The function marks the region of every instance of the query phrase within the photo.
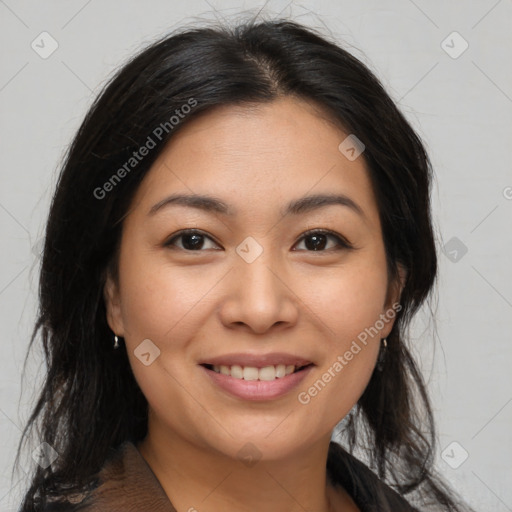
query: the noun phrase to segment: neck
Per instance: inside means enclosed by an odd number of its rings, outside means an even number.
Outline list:
[[[331,487],[327,481],[326,464],[330,435],[299,453],[294,453],[285,459],[244,462],[206,448],[197,447],[184,439],[172,436],[157,429],[150,430],[147,437],[138,445],[138,449],[153,471],[169,499],[177,510],[223,512],[235,510],[239,512],[302,512],[306,510],[329,512],[336,510],[351,511],[353,502],[343,489]]]

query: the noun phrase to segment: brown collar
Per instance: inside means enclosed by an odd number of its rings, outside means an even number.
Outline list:
[[[99,479],[99,486],[93,490],[77,510],[85,512],[126,512],[130,511],[177,512],[150,467],[132,442],[126,441],[121,445],[108,460],[98,475]]]
[[[78,512],[177,512],[152,470],[135,445],[130,441],[125,441],[112,453],[99,473],[96,488],[72,501],[75,506],[72,510]],[[417,512],[416,508],[412,507],[390,487],[385,484],[364,464],[346,451],[338,443],[331,442],[327,466],[329,478],[334,485],[342,485],[353,499],[361,512],[375,512],[385,510],[396,512]],[[50,506],[47,512],[64,510]],[[65,512],[70,511],[69,502]],[[190,510],[196,510],[191,506]]]

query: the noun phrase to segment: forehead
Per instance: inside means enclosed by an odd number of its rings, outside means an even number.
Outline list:
[[[350,160],[340,151],[339,146],[349,134],[332,122],[326,113],[314,103],[295,98],[288,97],[258,105],[222,106],[203,113],[188,121],[170,141],[159,156],[144,179],[137,193],[137,203],[147,210],[172,193],[210,194],[228,199],[234,211],[248,213],[249,209],[282,209],[282,205],[297,197],[308,194],[335,193],[345,194],[361,205],[370,219],[378,217],[372,186],[363,156]]]

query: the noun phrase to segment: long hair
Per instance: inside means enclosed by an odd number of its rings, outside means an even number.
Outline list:
[[[160,39],[132,58],[110,80],[90,108],[65,156],[47,220],[39,283],[39,309],[28,352],[40,334],[47,368],[43,386],[23,432],[16,458],[31,432],[36,428],[38,441],[48,443],[59,455],[47,468],[36,464],[20,510],[24,512],[42,510],[48,496],[79,492],[88,486],[110,451],[128,439],[134,443],[146,437],[148,404],[135,379],[125,351],[112,351],[113,334],[107,323],[103,289],[108,271],[116,272],[122,222],[141,181],[173,135],[198,114],[220,105],[245,105],[270,102],[285,95],[306,99],[321,106],[344,130],[355,134],[365,145],[364,154],[378,205],[390,279],[397,280],[399,263],[408,271],[400,302],[402,306],[388,339],[388,350],[382,371],[375,371],[341,434],[351,450],[363,444],[368,452],[368,464],[380,478],[412,502],[429,506],[428,510],[461,511],[462,503],[435,471],[436,432],[430,404],[423,377],[406,345],[406,332],[412,318],[431,293],[437,274],[436,250],[430,210],[431,164],[422,142],[370,70],[346,50],[315,31],[288,20],[248,21],[232,27],[222,25],[182,30]],[[131,160],[143,144],[151,147],[144,158]]]

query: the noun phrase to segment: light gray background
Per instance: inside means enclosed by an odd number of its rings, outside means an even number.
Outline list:
[[[477,510],[512,511],[512,371],[512,272],[511,268],[512,172],[510,149],[512,138],[512,0],[491,0],[455,2],[416,0],[373,1],[323,0],[291,2],[268,1],[264,13],[289,17],[329,33],[324,24],[377,74],[428,146],[436,174],[433,205],[440,249],[449,242],[447,255],[440,252],[440,274],[435,326],[426,314],[418,318],[411,339],[429,384],[438,425],[440,445],[436,458],[438,468]],[[60,159],[94,97],[117,66],[144,44],[180,25],[197,23],[200,19],[233,18],[242,10],[258,11],[264,2],[246,2],[190,0],[186,2],[155,0],[147,2],[101,0],[37,1],[0,0],[0,32],[2,64],[0,72],[1,140],[0,237],[0,309],[2,357],[0,361],[0,511],[15,510],[26,484],[23,473],[10,476],[21,427],[27,419],[34,392],[44,370],[39,349],[29,360],[29,377],[21,390],[21,370],[36,310],[38,255],[40,240]],[[58,49],[44,60],[30,45],[45,30],[58,42]],[[470,45],[459,57],[453,59],[441,45],[454,30]],[[443,44],[452,54],[460,52],[465,42],[453,35]]]

